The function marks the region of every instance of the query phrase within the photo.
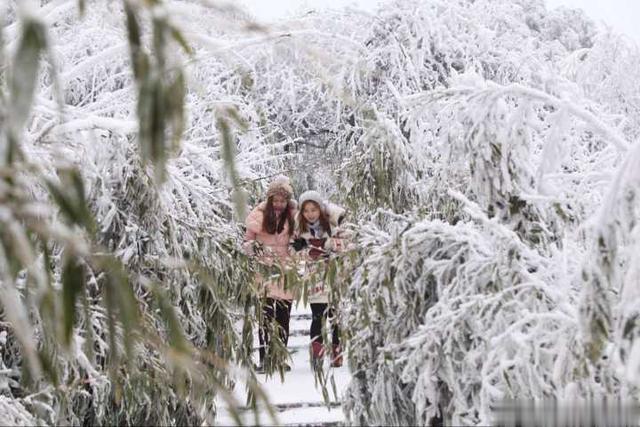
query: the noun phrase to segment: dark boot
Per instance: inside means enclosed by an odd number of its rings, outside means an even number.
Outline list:
[[[261,362],[259,365],[254,365],[254,370],[256,374],[264,374],[265,372],[264,366]]]

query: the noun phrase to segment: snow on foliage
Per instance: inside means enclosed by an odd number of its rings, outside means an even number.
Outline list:
[[[162,5],[150,11],[133,3],[91,3],[81,18],[74,3],[49,2],[31,11],[49,24],[42,47],[47,60],[38,74],[33,107],[24,131],[9,113],[9,123],[17,123],[3,138],[3,179],[18,170],[16,177],[0,186],[3,234],[2,281],[7,290],[3,295],[3,333],[10,331],[9,345],[2,347],[4,390],[45,423],[190,424],[214,420],[214,394],[228,386],[227,362],[249,365],[251,346],[235,325],[258,301],[247,285],[251,270],[237,246],[239,231],[221,140],[237,138],[235,172],[241,181],[269,174],[278,163],[277,154],[266,145],[257,126],[257,111],[235,93],[238,87],[235,71],[196,43],[191,57],[173,48],[183,43],[179,32],[166,30],[173,24]],[[153,58],[137,55],[150,69],[148,75],[131,68],[127,33],[136,22],[125,20],[125,11],[136,16],[143,36],[141,49],[155,50]],[[19,64],[31,39],[22,36],[19,19],[4,28],[12,61]],[[183,124],[167,105],[172,95],[181,104],[178,91],[182,64],[188,59],[189,92],[185,95],[188,118]],[[219,20],[222,12],[199,5],[175,4],[188,17],[199,16],[200,33],[213,35],[207,16]],[[171,128],[165,128],[166,138],[138,133],[139,123],[155,120],[150,111],[172,121]],[[20,84],[8,87],[14,97],[19,87],[29,88],[28,73],[21,77],[15,70],[9,77]],[[150,110],[147,105],[158,92],[170,95]],[[152,32],[175,37],[153,46]],[[230,125],[226,134],[217,125],[222,119]],[[153,72],[164,67],[166,78],[156,78]],[[180,145],[172,137],[183,126]],[[17,203],[8,203],[13,194],[23,194]],[[145,85],[156,85],[153,92],[145,92]],[[45,29],[33,20],[37,32]],[[19,338],[22,346],[18,351],[15,338]],[[228,24],[235,32],[240,24]]]
[[[76,2],[9,3],[2,32],[0,126],[2,166],[0,201],[2,302],[0,388],[9,423],[145,423],[168,424],[213,422],[213,395],[228,386],[226,363],[247,365],[252,321],[240,332],[235,323],[250,314],[257,300],[248,287],[252,266],[238,251],[243,200],[258,202],[266,179],[280,172],[291,176],[298,191],[314,187],[349,208],[351,222],[359,222],[358,251],[338,261],[341,312],[353,378],[343,406],[354,424],[427,424],[438,414],[452,424],[488,424],[504,399],[594,399],[619,396],[638,401],[640,370],[638,196],[640,57],[637,48],[616,34],[602,33],[579,10],[547,10],[541,0],[410,0],[386,4],[374,15],[356,12],[313,12],[267,29],[234,8],[195,1],[137,2],[86,2],[81,17]]]
[[[368,80],[380,89],[368,92],[353,86],[353,97],[367,105],[355,119],[379,130],[373,134],[365,125],[344,163],[348,177],[341,184],[356,193],[361,206],[389,206],[398,215],[383,214],[360,232],[363,251],[347,294],[344,325],[350,338],[351,366],[354,376],[344,407],[354,424],[427,424],[438,414],[449,424],[486,424],[495,421],[495,409],[507,399],[557,399],[565,403],[616,396],[638,401],[638,390],[633,381],[637,372],[637,312],[619,294],[636,295],[634,235],[637,216],[633,169],[637,127],[631,107],[640,89],[636,80],[611,77],[639,59],[637,51],[612,34],[597,34],[583,15],[563,9],[547,13],[541,3],[517,2],[404,2],[380,11],[370,32],[371,56],[380,58],[379,73]],[[398,129],[390,143],[380,137],[380,130],[390,128],[389,122]],[[615,59],[601,49],[614,44],[624,56]],[[599,90],[598,75],[610,86]],[[379,155],[362,158],[377,146]]]

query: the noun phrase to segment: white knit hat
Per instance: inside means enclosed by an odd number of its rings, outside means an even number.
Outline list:
[[[280,176],[275,177],[273,181],[269,184],[267,192],[267,197],[271,197],[275,195],[279,195],[284,197],[287,199],[291,199],[293,195],[293,189],[290,183],[289,178],[283,175],[278,175]]]
[[[322,196],[316,191],[312,190],[308,190],[300,195],[299,200],[299,206],[301,210],[303,206],[303,204],[307,201],[311,201],[315,202],[319,205],[321,209],[324,209],[324,204],[322,198]]]

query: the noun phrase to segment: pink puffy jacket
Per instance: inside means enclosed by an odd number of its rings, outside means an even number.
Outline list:
[[[289,250],[289,245],[290,237],[288,224],[286,223],[281,233],[274,234],[270,234],[263,230],[262,225],[266,203],[262,202],[251,211],[245,221],[246,229],[243,246],[246,253],[252,256],[251,248],[254,240],[262,243],[265,247],[265,254],[259,258],[259,261],[265,264],[270,265],[277,263],[284,266],[290,257]],[[276,299],[291,300],[295,297],[290,290],[284,290],[284,279],[276,280],[265,280],[261,275],[257,275],[255,280],[265,288],[267,297]],[[297,211],[295,202],[290,202],[289,207],[291,214],[294,218]]]

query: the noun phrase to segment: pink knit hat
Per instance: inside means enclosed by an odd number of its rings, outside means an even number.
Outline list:
[[[283,175],[278,175],[280,176],[275,177],[273,181],[269,184],[267,192],[267,197],[271,197],[277,195],[279,195],[287,199],[291,199],[293,196],[293,189],[290,183],[289,178]]]

